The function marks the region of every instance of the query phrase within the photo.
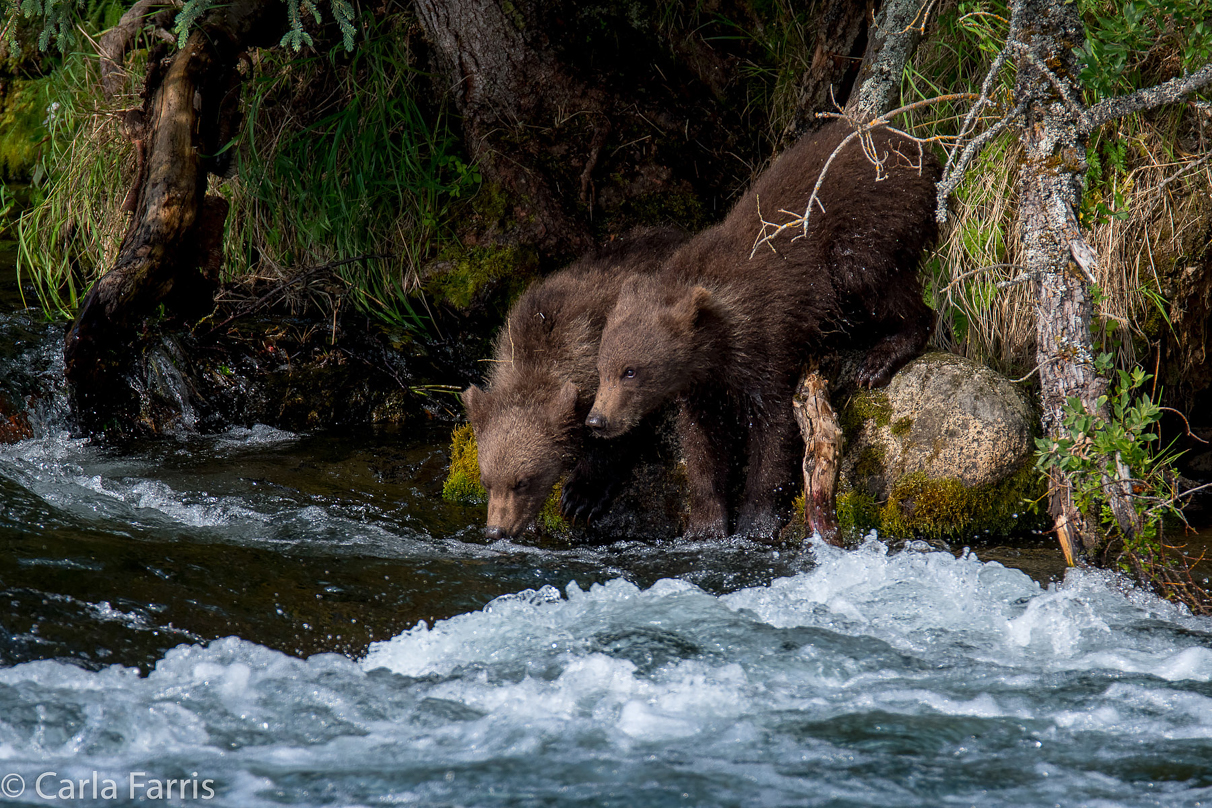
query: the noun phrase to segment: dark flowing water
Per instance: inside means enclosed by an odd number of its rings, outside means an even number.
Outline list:
[[[0,600],[7,603],[0,643],[0,805],[119,805],[152,802],[237,806],[802,806],[1196,806],[1212,801],[1212,625],[1103,574],[1064,571],[1052,547],[943,552],[916,543],[894,551],[874,537],[855,552],[811,544],[792,554],[741,543],[651,545],[633,542],[583,549],[482,542],[478,512],[439,501],[449,425],[345,434],[291,434],[264,427],[159,440],[116,454],[69,437],[64,428],[58,327],[20,311],[0,316],[0,394],[31,405],[35,437],[0,448]]]

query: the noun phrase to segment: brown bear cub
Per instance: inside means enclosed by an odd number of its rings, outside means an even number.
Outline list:
[[[486,390],[472,384],[462,396],[476,438],[481,479],[489,497],[486,536],[494,540],[522,533],[534,520],[558,479],[568,472],[561,495],[561,509],[569,518],[591,518],[603,511],[628,469],[633,453],[627,441],[609,441],[592,436],[583,425],[597,390],[597,354],[602,329],[625,279],[635,273],[654,273],[687,238],[684,232],[670,228],[637,229],[531,287],[517,300],[497,338]]]
[[[670,398],[679,401],[678,430],[690,485],[689,536],[714,537],[728,534],[728,472],[736,466],[724,437],[738,426],[747,430],[745,487],[736,532],[766,538],[778,531],[775,508],[802,446],[793,423],[791,403],[798,375],[810,353],[854,343],[870,347],[857,381],[864,386],[884,385],[898,368],[923,349],[934,322],[916,271],[922,252],[935,238],[935,184],[942,173],[936,157],[910,140],[882,128],[871,133],[875,153],[885,163],[882,181],[857,138],[848,143],[829,166],[805,237],[792,240],[804,231],[791,230],[749,256],[762,230],[758,210],[769,220],[781,210],[803,211],[826,161],[851,130],[838,121],[802,138],[757,179],[721,223],[699,234],[678,250],[658,274],[628,279],[604,328],[598,360],[599,390],[587,423],[601,437],[617,437]]]

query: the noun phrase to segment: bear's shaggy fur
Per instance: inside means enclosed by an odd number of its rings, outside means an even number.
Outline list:
[[[688,236],[672,227],[635,230],[529,288],[516,302],[497,338],[486,390],[472,385],[462,395],[476,437],[481,478],[489,497],[486,535],[492,539],[516,535],[531,525],[559,477],[568,472],[560,499],[565,516],[591,518],[607,505],[631,458],[625,441],[607,441],[591,436],[583,424],[597,390],[597,353],[602,329],[625,279],[635,273],[654,273]]]
[[[676,252],[658,275],[628,279],[604,330],[598,360],[599,392],[587,424],[604,437],[620,436],[664,402],[676,397],[680,401],[679,430],[690,486],[690,535],[717,536],[728,533],[727,478],[733,463],[724,437],[737,425],[747,429],[747,472],[737,532],[768,537],[777,529],[775,502],[789,480],[800,441],[793,425],[791,402],[798,375],[811,352],[855,343],[871,347],[856,381],[867,386],[884,385],[895,371],[923,348],[934,322],[916,271],[922,252],[935,239],[935,185],[941,173],[936,157],[904,137],[882,129],[871,133],[875,152],[884,162],[885,178],[877,182],[877,170],[855,138],[832,161],[818,195],[824,207],[813,210],[807,236],[793,240],[802,230],[788,231],[749,257],[762,228],[758,213],[771,220],[780,210],[803,211],[825,163],[851,129],[840,121],[802,139],[760,176],[723,222],[701,233]]]

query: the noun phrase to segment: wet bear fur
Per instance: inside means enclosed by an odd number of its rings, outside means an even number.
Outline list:
[[[798,376],[812,353],[862,345],[869,350],[856,382],[866,387],[884,385],[895,371],[923,349],[934,323],[916,270],[922,253],[935,239],[935,184],[942,173],[935,157],[912,141],[883,129],[872,132],[874,149],[884,161],[886,176],[882,181],[855,138],[832,161],[818,195],[824,207],[813,209],[807,236],[793,240],[803,229],[788,230],[750,256],[761,231],[759,207],[764,218],[784,220],[778,211],[803,211],[824,164],[851,129],[839,121],[804,137],[763,172],[721,223],[699,234],[678,250],[658,275],[629,278],[606,325],[598,358],[599,392],[587,423],[603,437],[618,437],[667,400],[679,400],[678,432],[687,466],[690,502],[689,536],[712,537],[729,533],[728,474],[740,466],[725,437],[739,427],[747,432],[744,449],[747,466],[736,532],[766,538],[777,532],[776,505],[791,481],[802,443],[793,423],[791,402]]]
[[[636,458],[638,436],[617,441],[594,437],[583,424],[598,389],[597,354],[602,330],[626,277],[655,272],[686,239],[688,234],[673,228],[642,228],[615,240],[530,287],[514,305],[498,335],[485,389],[472,385],[462,396],[476,438],[481,477],[488,494],[487,537],[516,536],[531,525],[558,479],[567,473],[561,495],[561,508],[566,517],[589,519],[602,513]]]

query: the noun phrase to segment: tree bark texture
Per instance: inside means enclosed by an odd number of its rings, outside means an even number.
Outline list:
[[[866,121],[899,106],[901,80],[905,69],[921,38],[926,22],[925,16],[930,6],[922,0],[884,0],[880,7],[868,32],[866,49],[855,85],[844,110],[856,120]]]
[[[1076,221],[1086,167],[1084,134],[1080,126],[1082,110],[1069,100],[1081,97],[1077,62],[1072,49],[1086,39],[1078,8],[1075,3],[1054,3],[1043,0],[1020,0],[1014,9],[1008,46],[1017,48],[1018,71],[1015,92],[1017,102],[1026,102],[1023,137],[1025,156],[1019,177],[1025,270],[1037,279],[1036,320],[1037,348],[1043,428],[1050,437],[1062,432],[1065,404],[1075,397],[1089,413],[1106,414],[1098,400],[1107,390],[1107,380],[1095,370],[1092,339],[1092,254]],[[1083,514],[1075,504],[1071,482],[1059,473],[1052,473],[1049,509],[1063,550],[1071,564],[1098,545],[1097,514]],[[1121,529],[1131,537],[1138,527],[1129,492],[1120,491],[1122,480],[1106,480],[1104,493]]]
[[[536,167],[518,159],[518,149],[499,150],[498,137],[514,133],[526,138],[525,126],[553,126],[557,115],[574,116],[586,115],[593,123],[595,144],[603,137],[608,127],[601,93],[570,75],[553,53],[542,20],[524,14],[526,3],[515,5],[507,0],[416,0],[416,10],[445,75],[449,78],[449,89],[464,120],[465,136],[472,156],[488,176],[519,195],[529,208],[521,218],[530,222],[526,238],[544,251],[582,252],[592,244],[587,227],[575,220],[547,179]]]
[[[802,465],[805,499],[804,514],[807,531],[816,532],[828,543],[841,546],[836,513],[835,497],[843,439],[843,434],[834,411],[829,402],[829,382],[814,368],[804,378],[793,400],[793,412],[806,447]]]
[[[198,286],[199,250],[216,246],[215,232],[221,233],[226,207],[220,200],[206,204],[207,165],[202,155],[218,151],[219,109],[229,109],[237,59],[248,47],[275,42],[285,21],[280,4],[243,0],[212,13],[172,58],[158,85],[149,79],[141,136],[142,167],[135,181],[134,215],[113,267],[91,287],[66,338],[64,352],[67,378],[77,419],[84,432],[132,431],[139,407],[128,377],[138,353],[138,333],[146,319],[176,286],[193,285],[188,295],[178,288],[178,301],[189,297],[196,306],[200,290],[214,287]],[[157,75],[155,58],[148,76]]]

